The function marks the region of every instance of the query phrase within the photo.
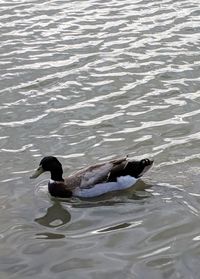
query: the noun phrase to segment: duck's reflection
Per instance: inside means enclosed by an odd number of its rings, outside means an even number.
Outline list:
[[[64,234],[60,234],[48,232],[44,232],[42,233],[37,233],[35,236],[36,239],[55,239],[53,240],[57,239],[61,239],[66,237],[65,236]]]
[[[46,227],[55,228],[62,226],[67,223],[71,220],[71,216],[67,209],[62,206],[60,202],[56,201],[52,206],[48,208],[46,214],[43,216],[39,218],[36,218],[35,221],[41,225]]]

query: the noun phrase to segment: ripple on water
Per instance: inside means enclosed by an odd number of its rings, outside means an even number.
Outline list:
[[[1,179],[0,195],[0,237],[2,241],[0,252],[0,274],[4,278],[67,278],[122,278],[199,278],[199,133],[200,98],[199,91],[199,6],[198,0],[180,1],[165,0],[149,1],[111,0],[104,2],[98,0],[78,1],[13,1],[3,0],[0,9],[1,32],[0,59],[0,149],[2,166],[0,170]],[[145,190],[140,188],[137,193],[128,192],[121,196],[113,195],[92,201],[82,201],[75,199],[65,201],[56,201],[50,198],[47,191],[47,177],[41,179],[34,189],[35,182],[28,181],[29,173],[35,168],[42,157],[53,153],[67,166],[66,174],[87,165],[126,154],[138,158],[142,156],[155,158],[155,166],[144,180],[153,187]]]

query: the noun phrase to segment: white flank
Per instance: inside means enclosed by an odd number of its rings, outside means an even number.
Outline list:
[[[83,189],[78,188],[73,191],[73,195],[78,197],[85,198],[89,198],[96,197],[101,195],[112,191],[123,190],[128,188],[134,185],[138,179],[135,178],[129,175],[125,176],[122,176],[118,178],[116,182],[112,182],[102,183],[97,184],[90,188],[81,188]]]

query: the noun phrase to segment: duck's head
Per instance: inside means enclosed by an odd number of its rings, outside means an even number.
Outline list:
[[[39,166],[32,176],[29,178],[33,179],[36,178],[43,173],[47,171],[49,171],[51,174],[51,179],[55,181],[64,181],[64,179],[62,177],[63,172],[62,168],[62,164],[60,163],[56,157],[50,156],[46,156],[48,157],[45,157],[40,161]]]

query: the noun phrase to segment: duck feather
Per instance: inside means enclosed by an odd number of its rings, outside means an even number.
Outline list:
[[[90,197],[99,195],[110,191],[119,190],[125,189],[132,186],[137,180],[140,177],[153,165],[153,161],[146,159],[141,160],[137,161],[128,159],[127,156],[122,158],[118,159],[111,160],[103,163],[99,163],[79,170],[73,173],[64,179],[62,177],[63,172],[61,163],[56,158],[52,156],[48,156],[43,158],[40,163],[39,167],[36,172],[31,178],[35,178],[43,172],[46,171],[51,171],[51,179],[48,185],[49,192],[52,196],[63,197],[69,197],[73,195],[76,195],[84,197]]]

